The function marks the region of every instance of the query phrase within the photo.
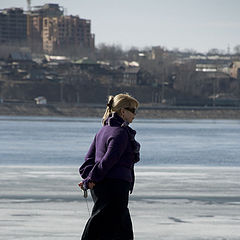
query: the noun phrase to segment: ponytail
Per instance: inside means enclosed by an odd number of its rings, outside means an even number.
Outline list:
[[[114,100],[114,96],[111,95],[108,97],[108,101],[106,109],[102,119],[102,123],[104,126],[104,124],[106,120],[112,112],[113,104]]]

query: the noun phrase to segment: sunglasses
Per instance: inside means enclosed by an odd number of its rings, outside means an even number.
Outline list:
[[[123,108],[129,111],[135,115],[136,115],[136,108]]]

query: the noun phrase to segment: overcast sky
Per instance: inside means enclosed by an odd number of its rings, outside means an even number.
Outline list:
[[[79,17],[92,20],[92,31],[95,35],[96,45],[100,43],[113,44],[121,45],[125,49],[134,46],[141,48],[153,46],[163,46],[170,50],[176,48],[181,50],[188,49],[194,49],[200,52],[207,52],[209,49],[216,48],[227,51],[228,46],[232,52],[235,46],[240,44],[240,0],[48,0],[32,0],[32,6],[41,5],[45,3],[57,3],[66,9],[65,14],[70,15],[79,15]],[[27,9],[26,0],[0,0],[0,8],[21,7]]]

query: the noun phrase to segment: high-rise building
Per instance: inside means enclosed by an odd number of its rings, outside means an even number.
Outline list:
[[[42,34],[43,44],[43,49],[50,53],[54,52],[59,49],[63,48],[94,48],[94,36],[91,32],[91,24],[90,20],[81,19],[77,16],[62,16],[58,17],[43,17],[43,30]]]
[[[73,48],[71,49],[84,48],[94,48],[94,36],[91,32],[91,20],[82,19],[77,16],[64,16],[63,8],[56,4],[45,4],[45,5],[38,7],[31,11],[29,23],[29,28],[28,34],[31,41],[31,45],[36,45],[39,39],[41,39],[42,49],[46,52],[51,54],[59,50],[64,49]]]
[[[10,9],[6,9],[0,10],[0,43],[5,43],[10,44],[19,43],[23,44],[26,43],[27,39],[27,16],[21,8],[8,8]]]
[[[94,48],[94,36],[91,32],[91,21],[86,19],[82,19],[77,16],[65,16],[63,8],[56,4],[44,4],[46,5],[33,7],[32,9],[24,13],[23,9],[15,8],[4,9],[0,11],[0,43],[23,42],[35,50],[43,50],[51,55],[61,49],[67,49],[90,48]]]
[[[28,12],[27,17],[27,32],[29,44],[33,50],[34,49],[42,50],[44,49],[43,44],[43,34],[42,36],[43,28],[43,18],[46,17],[58,17],[63,16],[64,11],[62,7],[61,7],[57,4],[46,4],[42,6],[34,6],[32,10]]]

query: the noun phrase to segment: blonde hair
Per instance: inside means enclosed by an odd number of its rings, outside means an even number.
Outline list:
[[[120,114],[121,109],[124,108],[138,108],[139,104],[139,102],[133,97],[126,93],[124,94],[122,93],[115,96],[110,95],[108,98],[108,101],[106,109],[102,119],[102,123],[104,124],[106,120],[109,116],[111,114],[114,112]]]

